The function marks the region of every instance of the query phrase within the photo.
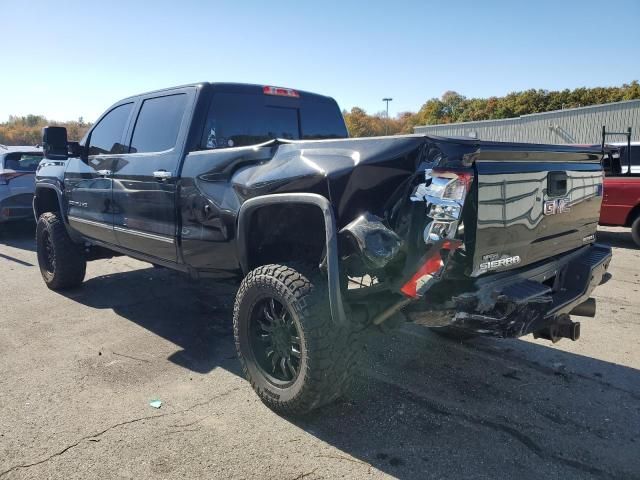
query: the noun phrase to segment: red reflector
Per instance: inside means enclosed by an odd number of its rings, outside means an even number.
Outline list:
[[[439,270],[443,265],[442,259],[438,251],[424,263],[412,278],[401,288],[401,292],[410,297],[416,298],[419,297],[418,291],[418,284],[424,277],[432,275]]]
[[[408,282],[401,288],[401,292],[410,297],[417,298],[422,294],[418,292],[420,286],[421,280],[428,280],[427,276],[432,276],[438,272],[444,265],[442,258],[440,254],[440,250],[438,250],[430,257],[426,261]],[[447,250],[454,250],[461,246],[462,242],[459,240],[446,240],[440,249]]]
[[[268,86],[263,86],[263,93],[269,95],[285,96],[288,97],[299,98],[299,93],[292,89],[280,87]]]

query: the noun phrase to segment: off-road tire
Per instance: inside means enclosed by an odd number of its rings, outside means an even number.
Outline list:
[[[86,269],[86,260],[80,246],[73,242],[67,232],[62,220],[57,213],[46,212],[39,217],[36,228],[36,241],[38,262],[42,277],[47,287],[53,290],[62,290],[79,286],[84,280]],[[48,258],[47,247],[49,241],[49,248],[52,252],[52,257]]]
[[[317,268],[298,265],[292,266],[272,264],[259,267],[249,273],[242,282],[235,300],[233,319],[234,336],[237,352],[245,375],[260,399],[275,412],[285,415],[302,415],[337,399],[349,387],[356,371],[361,349],[360,332],[348,325],[340,326],[331,319],[326,280]],[[290,386],[276,386],[261,370],[250,346],[249,324],[253,310],[265,296],[271,296],[288,309],[291,314],[300,335],[301,356],[298,375]]]
[[[640,214],[633,222],[631,226],[631,232],[632,238],[636,246],[640,247]]]

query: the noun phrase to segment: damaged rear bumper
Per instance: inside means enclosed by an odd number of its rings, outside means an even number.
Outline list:
[[[477,278],[474,291],[453,297],[451,304],[436,310],[430,308],[427,297],[411,302],[403,311],[411,321],[433,327],[448,326],[480,334],[506,338],[523,336],[530,333],[543,332],[557,324],[565,324],[568,320],[568,314],[577,306],[587,301],[594,288],[602,282],[611,259],[611,247],[595,243],[541,265]]]

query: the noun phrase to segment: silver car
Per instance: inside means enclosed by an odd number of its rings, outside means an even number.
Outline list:
[[[35,188],[34,174],[43,155],[41,148],[26,146],[10,146],[0,145],[0,223],[13,220],[33,218],[32,202]]]

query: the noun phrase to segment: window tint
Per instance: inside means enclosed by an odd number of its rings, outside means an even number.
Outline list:
[[[302,138],[306,140],[318,139],[345,138],[348,136],[345,124],[341,113],[336,103],[331,101],[309,101],[303,103],[301,111],[302,113],[301,118]]]
[[[125,127],[133,105],[131,102],[117,107],[110,111],[97,125],[91,132],[89,151],[89,155],[108,154],[119,154],[125,152],[125,147],[119,142],[121,142]]]
[[[206,148],[218,148],[253,145],[265,142],[274,138],[299,139],[298,109],[264,105],[263,96],[251,94],[219,93],[214,95],[208,118],[207,126],[204,133],[203,143]]]
[[[19,171],[35,172],[39,163],[42,159],[42,154],[38,153],[10,153],[5,158],[4,168]]]
[[[144,101],[137,119],[133,134],[130,151],[131,153],[156,152],[168,150],[174,147],[176,142],[186,105],[187,94],[179,94],[149,99]]]

